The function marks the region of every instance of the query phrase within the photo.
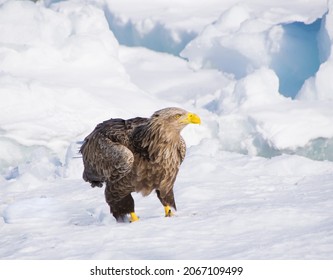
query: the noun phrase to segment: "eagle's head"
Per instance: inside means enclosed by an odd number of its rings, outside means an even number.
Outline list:
[[[200,124],[201,120],[199,116],[191,112],[189,112],[183,109],[174,107],[169,107],[171,108],[165,108],[157,111],[152,115],[151,119],[155,122],[157,122],[166,127],[172,128],[172,130],[179,131],[183,129],[186,125],[191,124]]]

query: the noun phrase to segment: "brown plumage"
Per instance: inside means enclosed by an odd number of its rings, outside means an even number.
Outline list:
[[[90,183],[92,187],[102,187],[104,182],[106,183],[105,194],[106,201],[109,205],[111,213],[119,221],[124,220],[126,215],[130,213],[130,220],[135,222],[138,218],[134,211],[134,202],[131,193],[135,191],[140,192],[145,196],[156,190],[157,196],[164,207],[166,216],[172,216],[171,207],[176,208],[173,191],[173,187],[180,165],[184,159],[186,150],[186,145],[180,134],[181,130],[189,123],[200,123],[200,118],[196,115],[179,108],[166,108],[156,112],[149,118],[134,118],[126,120],[120,119],[111,119],[97,125],[93,132],[86,137],[80,151],[82,153],[84,166],[83,179]]]

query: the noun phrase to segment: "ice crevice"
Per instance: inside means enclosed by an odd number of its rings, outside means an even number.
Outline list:
[[[138,22],[133,22],[131,19],[123,17],[114,13],[109,8],[104,8],[105,15],[111,30],[120,44],[131,47],[138,46],[147,48],[159,52],[168,53],[179,57],[179,54],[190,41],[197,35],[195,31],[178,29],[176,30],[168,28],[164,23],[157,21],[157,22],[149,18],[143,20]]]
[[[282,24],[283,34],[280,43],[279,49],[276,53],[272,53],[272,56],[270,66],[275,72],[279,78],[279,92],[283,95],[287,97],[295,98],[301,88],[306,80],[317,73],[321,63],[325,62],[328,58],[330,53],[330,42],[328,42],[328,35],[326,29],[322,26],[325,22],[325,16],[322,18],[318,18],[315,22],[308,24],[301,22],[295,22]]]

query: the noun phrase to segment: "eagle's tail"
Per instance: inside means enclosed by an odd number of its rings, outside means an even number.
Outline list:
[[[85,168],[84,169],[83,174],[83,178],[85,181],[90,183],[92,188],[97,187],[103,187],[103,185],[104,181],[99,178],[100,177],[94,175],[89,169]]]

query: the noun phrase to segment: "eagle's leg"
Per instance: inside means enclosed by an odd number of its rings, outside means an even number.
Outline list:
[[[130,192],[124,195],[120,192],[114,191],[112,191],[112,185],[107,183],[107,185],[105,189],[105,198],[110,208],[110,211],[118,222],[124,222],[127,215],[127,214],[131,214],[130,215],[129,221],[132,222],[139,220],[137,216],[134,211],[134,200]]]
[[[133,198],[131,194],[129,194],[120,200],[109,204],[110,208],[110,211],[118,222],[122,222],[125,221],[125,217],[130,213],[130,217],[129,221],[132,222],[139,220],[139,219],[135,213],[134,208],[134,202]]]
[[[163,197],[162,196],[160,191],[158,190],[156,190],[157,196],[161,202],[164,207],[165,215],[165,217],[170,217],[174,215],[171,209],[171,207],[175,209],[176,211],[176,207],[174,197],[173,190],[172,190]]]
[[[165,213],[165,217],[170,217],[174,215],[172,211],[171,210],[170,206],[168,205],[166,206],[164,206]]]
[[[134,222],[139,220],[139,218],[136,214],[135,212],[131,212],[130,215],[130,222]]]

